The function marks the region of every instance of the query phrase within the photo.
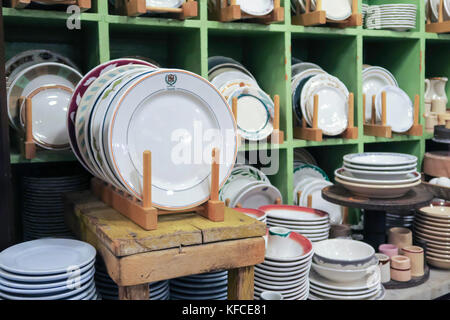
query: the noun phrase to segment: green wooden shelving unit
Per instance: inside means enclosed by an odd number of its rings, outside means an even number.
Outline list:
[[[281,99],[281,129],[285,131],[286,142],[279,146],[264,144],[257,146],[241,146],[242,150],[268,150],[273,148],[279,152],[279,173],[268,177],[282,192],[285,203],[293,203],[293,153],[295,148],[307,148],[317,159],[321,167],[333,178],[333,172],[342,162],[342,156],[347,153],[369,151],[393,151],[413,154],[422,159],[430,133],[420,137],[396,135],[391,139],[363,136],[362,95],[362,63],[384,66],[395,75],[401,87],[412,99],[416,93],[421,95],[420,123],[424,125],[423,110],[424,78],[430,76],[450,76],[450,35],[438,35],[425,32],[425,5],[423,0],[360,0],[358,4],[411,3],[418,5],[417,28],[411,32],[398,32],[383,30],[366,30],[361,27],[342,29],[323,27],[305,27],[292,25],[289,0],[281,1],[285,9],[285,22],[266,26],[252,23],[221,23],[208,20],[207,0],[199,0],[199,17],[183,21],[145,17],[131,18],[110,14],[106,0],[93,0],[94,7],[81,15],[81,30],[67,30],[66,25],[67,14],[63,12],[4,8],[6,51],[6,59],[23,50],[40,48],[54,50],[70,57],[86,72],[97,64],[119,57],[138,55],[152,58],[165,67],[183,68],[208,77],[207,57],[214,55],[229,56],[241,62],[249,68],[265,91],[271,95],[279,94]],[[319,64],[329,73],[340,78],[355,95],[355,124],[359,129],[359,138],[355,140],[346,140],[338,138],[325,138],[323,142],[315,142],[293,139],[293,117],[291,105],[291,56]],[[30,162],[75,161],[74,157],[69,154],[59,154],[44,152]],[[27,162],[15,150],[10,161],[14,164]],[[446,90],[450,97],[450,85]]]

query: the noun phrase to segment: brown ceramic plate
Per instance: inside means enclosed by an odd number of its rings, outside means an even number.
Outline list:
[[[450,230],[443,231],[443,232],[431,230],[429,229],[416,224],[415,226],[415,230],[429,235],[438,237],[449,238],[450,240]]]
[[[435,267],[445,269],[450,269],[450,259],[448,260],[436,258],[432,257],[428,255],[426,259],[429,264]]]
[[[422,215],[432,218],[441,219],[445,221],[450,221],[450,207],[446,206],[427,206],[429,207],[424,207],[419,210]]]

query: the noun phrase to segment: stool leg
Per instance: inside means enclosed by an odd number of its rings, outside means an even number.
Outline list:
[[[234,269],[228,270],[228,300],[254,300],[254,266],[245,267]]]
[[[142,285],[128,286],[119,286],[119,300],[149,300],[149,284],[140,284]]]

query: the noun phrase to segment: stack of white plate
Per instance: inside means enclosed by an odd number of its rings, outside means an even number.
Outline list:
[[[38,176],[30,176],[22,178],[23,201],[22,214],[24,240],[30,240],[47,237],[56,237],[73,238],[72,234],[65,224],[64,215],[64,204],[62,194],[68,192],[85,190],[89,188],[89,176],[85,174],[77,174],[79,175],[46,177]]]
[[[236,4],[240,6],[241,10],[247,14],[255,16],[263,16],[268,14],[272,12],[274,8],[273,0],[254,0],[250,1],[244,0],[236,0]],[[216,12],[218,7],[222,0],[208,0],[208,10],[211,14]],[[227,2],[230,3],[230,1]]]
[[[406,31],[416,28],[417,6],[414,4],[404,4],[398,3],[396,4],[373,5],[368,7],[365,19],[365,27],[369,29],[390,29],[396,31]]]
[[[279,190],[274,186],[270,182],[266,175],[262,171],[250,166],[244,165],[239,165],[233,169],[230,176],[220,191],[219,196],[219,200],[229,203],[228,207],[236,207],[238,203],[244,208],[249,208],[256,209],[263,205],[274,204],[278,198],[282,201],[282,196]]]
[[[97,300],[96,286],[94,280],[96,251],[91,245],[77,240],[45,238],[22,243],[6,249],[0,253],[0,298],[7,300]]]
[[[67,113],[67,126],[73,151],[87,170],[100,179],[137,198],[142,200],[143,176],[143,153],[147,150],[152,151],[152,205],[157,208],[168,210],[178,210],[191,208],[206,202],[210,195],[211,159],[203,155],[211,155],[213,148],[220,147],[220,163],[219,184],[223,184],[234,166],[237,151],[236,126],[233,115],[226,101],[213,85],[203,78],[189,71],[174,69],[159,69],[146,61],[128,58],[124,58],[107,62],[89,71],[76,88]],[[204,132],[214,132],[214,139],[200,145],[194,142],[200,128]]]
[[[341,134],[347,128],[348,120],[348,98],[349,92],[345,84],[335,77],[328,74],[318,66],[313,64],[303,62],[292,66],[292,71],[293,74],[291,87],[293,107],[293,111],[299,123],[305,118],[307,125],[312,126],[312,118],[314,106],[314,96],[318,95],[319,99],[318,110],[318,128],[322,130],[324,135],[333,136]]]
[[[351,1],[345,0],[322,0],[322,10],[326,12],[326,18],[330,20],[339,21],[345,20],[351,16],[352,12],[352,6]],[[304,13],[306,9],[306,0],[291,0],[291,7],[296,8],[298,2],[301,12]],[[311,10],[316,10],[316,0],[311,0]]]
[[[308,207],[308,196],[312,195],[312,202],[311,204],[312,208],[323,211],[329,214],[331,224],[338,224],[342,223],[342,207],[327,201],[322,198],[321,190],[327,186],[334,185],[329,181],[328,177],[324,171],[318,167],[310,164],[296,163],[294,170],[294,192],[293,190],[294,202],[298,205],[304,207]],[[298,199],[298,192],[301,191],[301,197]]]
[[[170,300],[227,300],[228,282],[228,271],[220,271],[209,273],[189,276],[170,280]]]
[[[386,225],[387,229],[391,228],[392,227],[397,227],[412,228],[414,220],[414,215],[415,217],[414,211],[408,211],[410,212],[400,213],[391,213],[387,212],[386,215]]]
[[[70,60],[58,54],[45,50],[33,50],[23,52],[9,59],[6,64],[8,114],[11,126],[23,134],[25,126],[25,103],[19,104],[20,97],[30,98],[32,102],[32,117],[33,121],[32,132],[34,142],[42,148],[52,150],[62,150],[69,149],[69,139],[65,127],[65,122],[67,110],[72,94],[82,76]]]
[[[374,249],[369,245],[359,241],[344,239],[330,239],[314,243],[314,254],[310,276],[310,289],[309,300],[383,300],[385,293],[384,287],[381,284],[380,271]]]
[[[318,165],[316,160],[313,155],[303,148],[297,148],[295,149],[294,150],[294,168],[296,168],[304,164],[307,164],[316,166]]]
[[[102,258],[99,255],[96,260],[95,269],[95,281],[97,289],[101,296],[102,300],[118,300],[118,287],[116,283],[112,280],[108,273],[105,265]],[[169,300],[169,280],[160,281],[149,284],[150,296],[150,300]]]
[[[362,22],[363,24],[361,25],[365,26],[365,21],[367,13],[369,6],[369,5],[363,3],[362,6],[362,20],[363,18]]]
[[[429,1],[431,4],[431,15],[430,15],[432,23],[433,22],[438,22],[439,14],[439,10],[440,0],[426,0],[426,5],[427,17],[430,13],[428,12],[429,10]],[[450,19],[450,0],[444,0],[443,3],[444,3],[443,10],[443,17],[444,21],[449,21]]]
[[[271,227],[283,227],[307,237],[310,241],[314,242],[329,239],[330,222],[328,213],[319,210],[303,207],[284,205],[267,205],[259,208],[267,214],[267,225]]]
[[[375,152],[369,153],[349,154],[344,156],[344,166],[335,171],[335,180],[355,195],[371,198],[397,198],[402,196],[414,187],[421,183],[421,174],[417,172],[417,157],[408,154],[394,153]]]
[[[417,211],[414,224],[414,236],[415,238],[426,242],[426,259],[429,264],[438,268],[446,269],[450,269],[450,207],[446,206],[427,206]]]
[[[235,210],[245,214],[250,217],[262,222],[266,223],[267,221],[267,216],[266,212],[262,211],[262,210],[246,208],[235,208]]]
[[[209,72],[208,79],[221,93],[227,100],[229,105],[232,106],[232,101],[235,96],[238,100],[237,111],[237,123],[239,135],[243,138],[250,141],[258,141],[263,140],[272,134],[273,130],[274,104],[270,97],[260,88],[253,75],[240,63],[228,57],[216,56],[208,58]]]
[[[272,249],[266,248],[266,252],[265,261],[261,264],[255,266],[254,297],[256,300],[260,300],[260,294],[265,291],[273,291],[282,294],[284,300],[306,300],[309,292],[309,274],[313,253],[311,241],[297,233],[291,232],[288,236],[283,238],[281,242],[277,242]],[[277,229],[286,230],[285,228],[275,228]],[[269,239],[267,246],[271,245]]]

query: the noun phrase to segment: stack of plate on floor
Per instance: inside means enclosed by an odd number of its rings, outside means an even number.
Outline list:
[[[354,194],[360,196],[371,198],[398,198],[404,195],[411,189],[421,183],[421,174],[417,172],[417,157],[408,154],[394,153],[375,152],[371,153],[348,154],[344,156],[344,166],[335,171],[335,181],[342,185]]]
[[[94,280],[96,251],[91,245],[77,240],[45,238],[22,243],[8,248],[0,253],[0,298],[7,300],[97,300],[96,286]]]
[[[366,109],[365,120],[370,123],[372,116],[372,102],[373,96],[375,96],[376,122],[381,124],[382,106],[382,92],[386,91],[386,125],[391,126],[393,132],[400,133],[406,132],[412,127],[414,118],[414,107],[410,98],[403,90],[398,87],[397,79],[388,71],[384,68],[376,66],[367,66],[363,70],[363,93],[366,97]]]
[[[326,12],[326,18],[330,20],[339,21],[345,20],[351,16],[352,12],[352,6],[351,1],[345,0],[322,0],[322,10]],[[295,8],[299,5],[301,13],[304,13],[306,9],[306,0],[291,0],[291,7]],[[316,0],[311,0],[311,10],[316,10]],[[296,11],[294,8],[294,12]]]
[[[95,281],[97,289],[101,296],[102,300],[118,300],[118,288],[117,284],[113,281],[107,272],[106,267],[101,257],[98,256],[96,260]],[[150,296],[150,300],[169,300],[169,280],[155,282],[149,284]]]
[[[346,130],[348,123],[348,100],[349,92],[345,84],[335,77],[328,74],[317,65],[306,62],[302,62],[292,66],[292,81],[291,86],[293,109],[295,116],[299,123],[302,123],[302,119],[305,118],[307,124],[311,127],[313,123],[312,119],[314,107],[314,96],[318,95],[319,99],[318,110],[318,128],[322,130],[324,135],[333,136],[339,135]]]
[[[283,227],[303,235],[313,242],[329,239],[330,221],[328,213],[319,210],[302,207],[285,205],[267,205],[259,208],[267,214],[267,225],[271,227]]]
[[[246,208],[235,208],[235,210],[240,212],[243,213],[248,216],[264,223],[268,222],[267,221],[267,216],[266,212],[262,211],[262,210]]]
[[[25,240],[31,240],[46,237],[56,237],[73,238],[72,234],[65,224],[64,215],[64,203],[62,195],[67,192],[78,191],[89,189],[89,176],[85,174],[79,174],[70,176],[45,177],[37,176],[22,177],[23,202],[22,206],[23,235]]]
[[[395,213],[389,213],[391,212],[386,213],[386,225],[387,229],[391,228],[392,227],[397,227],[412,228],[415,214],[414,211],[407,211],[409,212]]]
[[[279,190],[274,186],[270,182],[266,175],[262,171],[250,166],[244,165],[239,165],[233,169],[230,176],[220,191],[219,195],[219,199],[227,203],[229,207],[236,207],[239,203],[241,208],[248,208],[257,209],[261,206],[276,203],[277,199],[282,200],[282,196]]]
[[[245,13],[249,15],[258,16],[262,16],[266,15],[270,13],[274,10],[274,4],[273,0],[254,0],[250,1],[244,0],[236,0],[236,5],[239,5],[241,10]],[[208,0],[208,10],[211,14],[215,13],[223,0]],[[230,3],[230,1],[227,2]]]
[[[432,22],[438,22],[439,14],[439,10],[440,0],[426,0],[426,16],[427,16],[430,15]],[[443,3],[444,3],[443,10],[443,17],[444,21],[449,21],[450,19],[450,0],[444,0]],[[429,11],[429,5],[431,5],[431,14],[427,11]]]
[[[275,291],[282,295],[284,300],[306,300],[309,292],[309,274],[313,253],[311,241],[299,234],[294,232],[289,233],[286,228],[272,227],[270,230],[286,232],[288,236],[280,237],[272,243],[270,233],[267,240],[265,261],[261,264],[255,265],[254,294],[254,299],[259,300],[261,292],[268,291]]]
[[[405,31],[415,29],[416,25],[417,7],[415,4],[404,4],[399,3],[395,4],[372,5],[368,7],[365,19],[365,27],[368,29],[388,29],[396,31]]]
[[[426,242],[426,259],[429,264],[435,267],[445,269],[450,269],[450,206],[433,206],[425,207],[417,211],[414,224],[414,231],[413,233],[415,238]]]
[[[205,154],[212,154],[212,148],[222,146],[220,164],[219,183],[223,184],[235,163],[237,150],[236,127],[233,114],[223,97],[210,82],[199,76],[187,71],[175,69],[158,69],[153,65],[143,60],[123,58],[104,63],[89,71],[76,88],[67,113],[67,126],[73,151],[86,169],[94,176],[137,198],[142,200],[143,176],[143,153],[147,150],[152,151],[152,205],[157,208],[169,210],[188,209],[199,205],[208,200],[210,192],[211,159],[203,158]],[[198,131],[199,127],[206,132],[214,132],[215,139],[199,146],[192,142]]]
[[[10,125],[23,134],[25,126],[25,103],[19,104],[20,97],[30,98],[32,103],[32,117],[33,121],[32,132],[34,142],[42,148],[52,150],[62,150],[69,149],[69,139],[65,127],[65,120],[68,106],[73,92],[82,76],[73,63],[67,58],[56,53],[45,50],[33,50],[23,52],[9,59],[6,64],[8,113]]]
[[[294,166],[294,202],[298,205],[304,207],[308,207],[308,195],[312,195],[312,201],[311,206],[312,208],[321,210],[329,214],[331,224],[338,224],[342,223],[342,207],[338,205],[329,202],[323,199],[321,193],[322,189],[333,184],[329,181],[328,177],[323,170],[316,166],[297,162]],[[301,192],[300,200],[298,197],[298,192]]]
[[[332,239],[314,243],[314,254],[310,276],[310,289],[309,300],[382,300],[385,294],[385,290],[381,283],[381,279],[378,264],[374,249],[369,245],[359,241],[344,239]]]
[[[219,271],[210,273],[195,275],[173,279],[170,280],[170,300],[227,300],[228,282],[228,271]]]
[[[260,88],[253,75],[240,63],[230,58],[221,56],[215,56],[208,59],[209,74],[208,75],[209,80],[221,93],[227,100],[229,105],[232,106],[232,101],[235,96],[238,100],[237,111],[237,123],[239,135],[243,138],[250,141],[258,141],[263,140],[272,134],[273,130],[274,104],[270,97]]]

